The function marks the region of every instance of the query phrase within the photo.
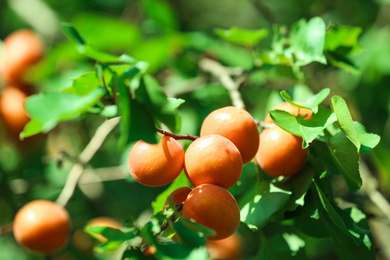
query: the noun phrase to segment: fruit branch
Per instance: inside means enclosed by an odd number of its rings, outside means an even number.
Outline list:
[[[231,99],[234,106],[240,108],[245,109],[245,105],[239,90],[242,85],[242,80],[235,81],[232,77],[232,75],[240,75],[242,72],[242,70],[236,70],[222,66],[221,64],[216,61],[209,59],[205,58],[200,61],[200,66],[203,70],[212,74],[218,78],[219,80],[228,91]]]
[[[168,136],[174,138],[176,140],[189,140],[194,141],[200,137],[195,136],[187,135],[189,134],[181,135],[177,135],[161,129],[157,128],[156,127],[156,131],[166,136]]]
[[[58,204],[65,207],[68,202],[72,196],[79,181],[81,176],[85,169],[85,165],[89,162],[101,146],[108,135],[115,127],[119,122],[119,118],[112,118],[114,119],[107,120],[102,123],[96,131],[94,135],[83,151],[81,153],[78,158],[78,162],[72,168],[69,174],[64,187],[56,202]]]

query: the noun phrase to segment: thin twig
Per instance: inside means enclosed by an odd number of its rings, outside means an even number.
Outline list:
[[[10,223],[1,227],[0,228],[0,236],[5,234],[12,233],[13,231],[13,222]]]
[[[68,202],[72,196],[80,178],[84,170],[85,166],[92,158],[101,146],[108,135],[114,128],[119,122],[119,118],[112,118],[114,119],[107,120],[101,125],[99,127],[90,141],[83,151],[81,153],[79,157],[79,162],[74,165],[71,170],[66,181],[65,185],[60,194],[56,202],[58,204],[64,207]]]
[[[223,85],[229,92],[232,101],[234,106],[240,108],[245,109],[245,105],[242,98],[241,94],[239,90],[242,84],[241,80],[237,82],[233,80],[231,73],[231,68],[226,68],[216,61],[210,59],[204,58],[199,63],[201,68],[205,71],[211,73],[218,78]],[[235,71],[234,75],[237,75],[237,71]]]
[[[177,135],[161,129],[157,128],[156,127],[156,131],[162,134],[173,138],[177,140],[190,140],[194,141],[200,137],[197,136],[192,136],[187,134],[183,135]]]

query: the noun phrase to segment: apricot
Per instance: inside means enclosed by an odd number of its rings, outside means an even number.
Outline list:
[[[219,186],[211,184],[203,184],[196,187],[190,192],[185,201],[183,207],[182,216],[191,219],[197,223],[207,227],[214,231],[216,233],[207,237],[208,240],[216,240],[225,238],[230,236],[238,229],[240,222],[240,211],[236,201],[229,191]]]
[[[44,45],[42,39],[33,31],[25,29],[14,31],[4,39],[3,44],[2,52],[0,62],[0,74],[4,81],[10,83],[15,83],[22,82],[24,75],[29,68],[39,61],[40,61],[44,54]]]
[[[10,132],[19,134],[23,129],[25,125],[30,119],[24,108],[24,103],[28,95],[24,91],[17,87],[11,86],[7,86],[0,95],[0,114],[5,125],[10,131]]]
[[[260,135],[260,142],[259,149],[256,155],[256,160],[261,168],[269,175],[273,177],[286,176],[292,176],[298,173],[303,166],[306,160],[308,154],[307,149],[302,149],[302,138],[294,135],[277,126],[265,129]]]
[[[180,144],[174,139],[168,136],[163,136],[158,144],[150,144],[141,140],[135,143],[130,152],[128,162],[129,169],[131,174],[135,180],[144,185],[153,187],[165,185],[173,181],[182,171],[184,164],[184,151]]]
[[[67,212],[65,209],[53,202],[44,200],[35,200],[24,205],[17,213],[14,220],[13,229],[14,235],[17,242],[24,247],[36,252],[44,254],[49,254],[57,251],[64,247],[67,243],[70,231],[70,220]]]
[[[241,174],[243,165],[240,153],[236,146],[226,138],[219,135],[212,134],[208,135],[205,135],[193,141],[187,149],[185,155],[184,169],[187,177],[191,184],[195,187],[202,184],[208,183],[217,185],[227,189],[233,186],[238,180]]]
[[[167,198],[164,204],[164,209],[165,207],[165,206],[169,205],[169,200],[171,199],[174,205],[178,205],[184,203],[184,202],[188,195],[192,190],[190,187],[183,186],[185,187],[180,187],[173,191]]]
[[[243,255],[242,248],[242,243],[241,239],[237,233],[237,232],[230,236],[221,240],[209,241],[206,242],[206,247],[210,257],[210,259],[227,260],[237,260],[242,259]]]
[[[252,116],[248,112],[243,109],[231,106],[227,106],[216,110],[210,113],[204,120],[201,127],[201,131],[200,135],[202,136],[210,134],[217,134],[225,137],[228,139],[237,147],[241,154],[243,163],[247,163],[253,159],[258,149],[259,137],[259,132],[256,124]]]
[[[307,120],[311,119],[312,115],[312,110],[303,108],[301,108],[294,106],[291,104],[287,102],[283,102],[271,109],[274,110],[280,110],[285,111],[295,116],[302,115],[300,116],[305,116],[304,119]],[[274,123],[270,116],[269,112],[263,122],[269,124]],[[298,102],[294,102],[300,105],[303,105],[303,103]]]

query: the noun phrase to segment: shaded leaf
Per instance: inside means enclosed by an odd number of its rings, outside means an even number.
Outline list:
[[[358,137],[360,141],[361,145],[359,152],[362,153],[369,153],[380,141],[380,136],[375,134],[369,133],[367,133],[365,128],[364,127],[361,123],[355,121],[354,124]]]

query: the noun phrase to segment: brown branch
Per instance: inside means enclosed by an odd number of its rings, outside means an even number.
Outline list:
[[[168,228],[170,223],[173,222],[175,222],[178,218],[178,212],[179,214],[181,210],[182,212],[183,206],[184,204],[182,203],[175,206],[175,212],[168,218],[166,222],[160,225],[160,231],[154,234],[156,236],[160,234]]]
[[[242,98],[241,94],[239,90],[242,85],[242,80],[234,81],[231,75],[239,75],[243,74],[241,69],[238,74],[237,70],[233,70],[230,68],[225,67],[216,61],[209,59],[205,58],[200,61],[199,65],[204,71],[209,72],[218,78],[222,85],[228,90],[231,99],[234,106],[240,108],[245,109],[245,105]]]
[[[166,136],[167,136],[171,137],[177,140],[189,140],[194,141],[200,137],[195,136],[187,135],[189,134],[181,135],[177,135],[161,129],[157,128],[156,127],[156,131]]]
[[[0,236],[5,234],[12,233],[13,231],[13,222],[10,223],[1,227],[0,228]]]
[[[85,166],[92,158],[101,146],[108,135],[114,128],[119,122],[119,118],[115,118],[108,120],[104,121],[99,127],[92,138],[88,144],[78,157],[78,163],[74,164],[68,176],[65,184],[56,202],[58,204],[65,207],[68,202],[72,196],[83,172],[84,172]]]

